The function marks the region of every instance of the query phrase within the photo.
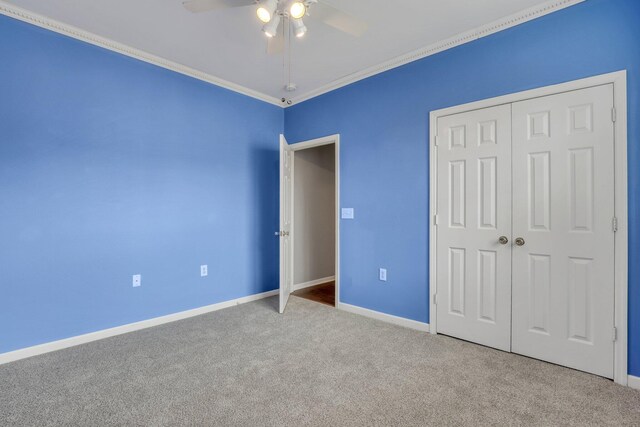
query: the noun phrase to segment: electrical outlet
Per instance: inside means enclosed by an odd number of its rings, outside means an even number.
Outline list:
[[[344,219],[354,219],[355,215],[354,214],[354,208],[342,208],[341,211],[341,218]]]
[[[387,270],[384,268],[380,268],[379,271],[379,280],[382,281],[387,281]]]
[[[206,265],[201,265],[200,267],[200,271],[201,277],[209,276],[208,275],[208,266]]]
[[[135,274],[137,275],[133,275],[132,282],[133,287],[137,287],[141,286],[141,275],[139,274]]]

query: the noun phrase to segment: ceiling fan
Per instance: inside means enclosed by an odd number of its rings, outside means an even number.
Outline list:
[[[198,13],[221,9],[254,6],[256,10],[257,17],[264,25],[262,30],[268,39],[267,48],[267,53],[272,55],[284,52],[286,43],[288,55],[283,55],[283,71],[285,83],[284,88],[285,92],[292,92],[297,89],[297,85],[291,81],[291,34],[299,38],[306,34],[307,28],[302,19],[308,16],[314,18],[335,29],[355,37],[361,37],[367,30],[367,24],[361,20],[329,4],[323,0],[187,0],[182,2],[186,9],[194,13]],[[292,105],[291,99],[282,97],[281,102]]]
[[[311,15],[327,25],[347,34],[357,37],[363,36],[367,29],[367,24],[361,20],[333,6],[322,0],[306,0],[302,1],[294,0],[188,0],[183,2],[184,7],[194,13],[199,13],[219,9],[253,6],[257,6],[256,12],[257,16],[264,24],[263,31],[268,38],[277,38],[278,30],[282,19],[290,20],[292,30],[296,37],[303,37],[307,30],[302,18]],[[312,8],[313,14],[309,13]]]

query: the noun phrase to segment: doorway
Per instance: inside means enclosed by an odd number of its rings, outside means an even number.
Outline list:
[[[626,383],[626,234],[626,112],[624,101],[627,77],[621,72],[433,112],[431,122],[434,126],[431,201],[433,213],[430,272],[432,280],[431,330],[437,332],[592,373]]]
[[[335,185],[335,144],[327,144],[294,151],[293,164],[293,285],[294,295],[328,305],[335,306]]]
[[[316,302],[335,307],[339,299],[339,135],[329,137],[288,145],[283,136],[281,140],[281,255],[280,312],[284,311],[290,294]]]

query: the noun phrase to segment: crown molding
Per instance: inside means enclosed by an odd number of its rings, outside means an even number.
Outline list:
[[[367,78],[444,51],[510,28],[582,2],[587,0],[552,0],[481,26],[471,30],[437,42],[400,56],[333,81],[319,88],[307,92],[296,98],[292,98],[293,105],[310,99]]]
[[[235,92],[278,106],[283,107],[280,99],[276,98],[189,67],[115,41],[78,28],[29,11],[0,0],[0,14],[47,29],[115,52],[155,65]]]
[[[553,0],[492,22],[488,24],[432,44],[333,81],[323,86],[305,93],[296,98],[292,98],[293,105],[321,95],[356,82],[424,58],[532,20],[582,2],[587,0]],[[40,15],[0,0],[0,13],[7,16],[59,33],[109,50],[213,84],[250,97],[284,108],[280,99],[228,81],[209,74],[103,37]]]

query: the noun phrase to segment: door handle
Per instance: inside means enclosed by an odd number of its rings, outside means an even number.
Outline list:
[[[500,236],[498,240],[499,243],[503,245],[506,245],[509,241],[507,237],[505,236]]]
[[[515,244],[518,246],[524,246],[525,244],[525,240],[521,237],[519,237],[515,239]]]

